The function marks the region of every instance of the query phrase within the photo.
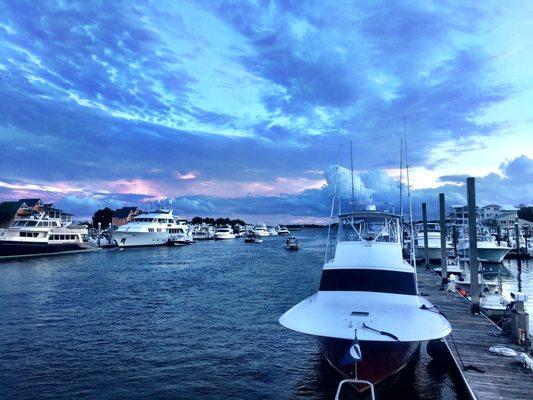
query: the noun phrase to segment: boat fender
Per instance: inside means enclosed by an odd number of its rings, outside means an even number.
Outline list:
[[[450,360],[448,349],[445,343],[442,339],[435,339],[428,342],[426,346],[426,350],[429,356],[435,361],[439,363],[448,363]]]
[[[467,296],[467,292],[462,288],[461,288],[458,290],[457,291],[462,297],[466,297]]]
[[[533,361],[526,353],[522,352],[517,357],[523,364],[523,366],[533,370]]]
[[[519,354],[516,351],[510,348],[502,346],[492,346],[486,351],[490,354],[503,356],[510,357],[515,357]]]

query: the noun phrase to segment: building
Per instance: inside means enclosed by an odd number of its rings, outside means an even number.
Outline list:
[[[135,216],[139,215],[142,211],[136,207],[123,207],[119,209],[116,209],[112,218],[112,225],[117,226],[121,226],[131,221]]]
[[[514,214],[516,219],[517,215],[518,209],[515,207],[508,205],[501,206],[493,203],[480,208],[480,215],[483,221],[493,221],[498,217],[505,214],[508,219],[510,214]]]
[[[72,222],[72,215],[54,207],[52,203],[44,204],[41,199],[33,198],[35,199],[20,199],[16,201],[9,201],[0,203],[0,227],[6,228],[12,224],[14,219],[26,217],[31,215],[38,214],[43,212],[53,218],[60,218],[65,222]]]

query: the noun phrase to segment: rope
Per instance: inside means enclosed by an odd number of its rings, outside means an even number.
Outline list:
[[[450,336],[456,352],[458,356],[460,362],[462,366],[463,370],[468,371],[470,370],[475,371],[481,373],[485,373],[485,371],[475,366],[471,365],[467,365],[466,367],[462,359],[459,351],[457,347],[454,339],[452,333],[450,333]]]
[[[362,327],[376,332],[381,334],[382,335],[388,336],[395,340],[399,342],[399,341],[398,337],[388,332],[384,331],[380,331],[376,329],[372,328],[368,326],[363,322]]]

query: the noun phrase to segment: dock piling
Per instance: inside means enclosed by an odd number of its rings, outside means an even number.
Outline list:
[[[445,194],[440,192],[439,197],[440,224],[440,235],[441,257],[441,267],[442,285],[444,286],[447,281],[447,260],[446,249],[447,251],[446,244],[446,232],[445,209]]]
[[[424,240],[424,265],[427,270],[429,267],[429,246],[428,242],[427,221],[427,208],[426,203],[422,203],[423,226]]]
[[[471,177],[466,179],[467,185],[468,220],[469,236],[469,254],[470,276],[471,314],[480,314],[480,309],[479,303],[480,289],[478,280],[479,264],[477,246],[477,215],[475,189],[475,178]]]
[[[518,268],[521,268],[521,261],[520,242],[520,237],[519,226],[517,222],[515,220],[515,244],[517,255],[517,260]]]

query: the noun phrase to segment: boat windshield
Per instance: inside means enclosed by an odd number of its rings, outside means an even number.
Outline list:
[[[380,242],[399,243],[399,221],[397,218],[384,215],[368,216],[361,217],[357,215],[341,216],[339,223],[338,240],[340,242],[352,241],[359,242]]]

